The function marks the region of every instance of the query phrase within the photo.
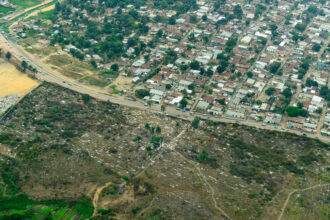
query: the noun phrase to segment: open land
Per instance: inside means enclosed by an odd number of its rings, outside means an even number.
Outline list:
[[[0,97],[16,94],[23,96],[38,86],[39,83],[35,81],[26,75],[22,74],[19,70],[17,70],[15,66],[5,61],[0,58]]]
[[[325,188],[314,188],[317,192],[306,201],[313,201],[313,213],[309,214],[310,219],[327,219],[327,194],[329,179],[329,145],[316,140],[291,134],[265,130],[234,124],[226,124],[209,121],[200,121],[194,123],[151,112],[127,108],[106,102],[101,102],[89,97],[49,83],[44,83],[23,99],[1,122],[0,142],[1,156],[0,199],[6,203],[0,202],[0,216],[24,216],[28,214],[41,218],[48,216],[61,219],[68,217],[83,218],[90,216],[94,218],[109,219],[113,218],[130,219],[244,219],[248,216],[255,219],[275,219],[279,217],[284,206],[283,220],[288,215],[293,215],[296,204],[296,194],[293,193],[285,206],[288,195],[298,189],[303,189],[323,184]],[[22,205],[16,206],[17,200]],[[306,190],[301,193],[312,193]]]

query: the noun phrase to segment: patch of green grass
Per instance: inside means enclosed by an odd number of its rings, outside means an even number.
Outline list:
[[[1,6],[0,7],[0,17],[3,17],[7,15],[11,12],[15,10],[14,9]]]
[[[91,85],[95,86],[104,87],[108,85],[107,83],[94,77],[90,76],[87,77],[83,79],[83,80],[87,82]]]
[[[45,215],[53,212],[55,210],[52,208],[47,206],[43,206],[39,208],[38,211],[39,213],[44,214],[45,214]]]
[[[81,202],[76,202],[72,209],[74,211],[80,214],[82,219],[85,219],[89,217],[93,214],[94,209],[91,203],[90,203],[85,195],[84,194]]]
[[[68,212],[69,210],[65,208],[58,210],[54,216],[54,219],[60,219],[58,220],[63,219],[64,219],[64,217]]]
[[[66,217],[66,220],[71,220],[73,216],[74,218],[75,214],[73,213],[72,213]]]
[[[119,94],[122,92],[116,89],[116,85],[111,85],[110,88],[112,89],[112,93],[115,94]]]
[[[119,73],[118,75],[118,72],[106,71],[102,71],[98,74],[105,77],[115,77],[113,78],[118,77]]]
[[[25,211],[26,210],[13,210],[12,209],[11,214],[16,215],[23,215]]]
[[[54,10],[49,10],[51,11],[47,11],[38,13],[38,18],[44,19],[47,20],[51,20],[55,17]]]
[[[41,3],[41,1],[35,0],[11,0],[11,3],[15,5],[16,5],[16,10],[20,10],[32,7]]]

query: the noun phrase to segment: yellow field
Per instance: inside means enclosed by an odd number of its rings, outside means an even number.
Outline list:
[[[19,94],[23,96],[32,90],[40,84],[27,76],[21,73],[17,70],[15,66],[9,63],[2,62],[0,58],[0,97],[2,97],[8,95]]]

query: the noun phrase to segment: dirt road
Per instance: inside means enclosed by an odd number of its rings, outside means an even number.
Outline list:
[[[112,182],[108,182],[104,184],[104,185],[97,188],[94,194],[92,202],[94,207],[94,211],[92,216],[88,219],[90,219],[96,216],[98,212],[98,203],[99,197],[104,188],[108,187]]]
[[[299,191],[301,192],[316,188],[320,187],[329,186],[330,186],[330,184],[319,184],[317,185],[303,189],[297,189],[290,192],[287,197],[284,204],[283,204],[280,215],[279,214],[278,220],[281,220],[283,216],[285,210],[287,206],[291,196],[295,193]]]

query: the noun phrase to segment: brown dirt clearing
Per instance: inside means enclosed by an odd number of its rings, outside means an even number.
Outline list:
[[[39,85],[39,83],[18,71],[15,66],[9,63],[7,63],[2,60],[0,60],[0,97],[6,96],[8,95],[19,94],[23,96],[31,91]]]

